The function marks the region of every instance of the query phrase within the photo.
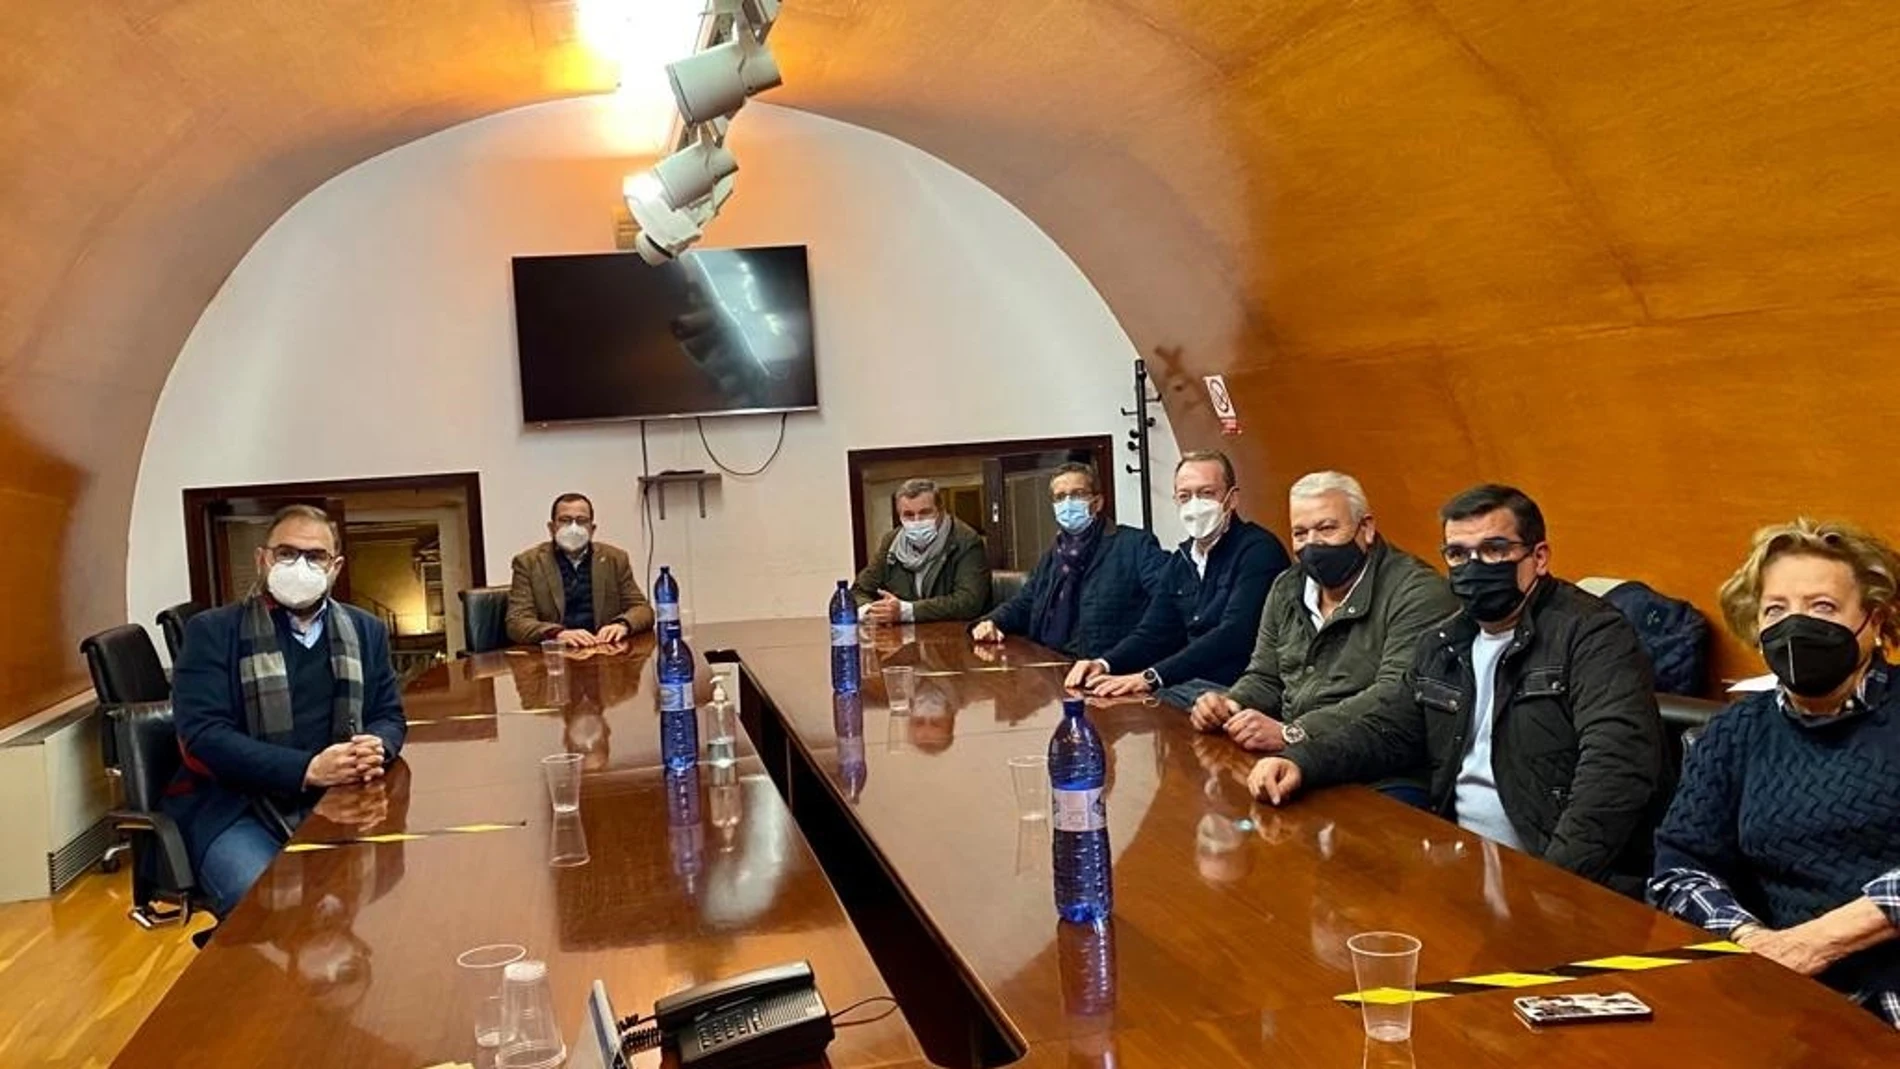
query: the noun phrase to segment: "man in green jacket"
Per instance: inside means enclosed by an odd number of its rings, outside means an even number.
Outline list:
[[[1420,634],[1456,613],[1459,605],[1435,569],[1381,539],[1360,483],[1338,472],[1318,472],[1299,479],[1290,491],[1290,523],[1297,564],[1278,577],[1269,590],[1249,668],[1225,694],[1205,694],[1191,711],[1194,726],[1208,732],[1224,731],[1247,750],[1274,754],[1303,739],[1325,737],[1383,705],[1399,702]],[[1424,804],[1423,776],[1379,785],[1389,794],[1416,805]]]
[[[883,540],[871,560],[857,578],[852,591],[862,621],[880,625],[975,619],[988,609],[991,596],[991,576],[984,540],[973,528],[940,509],[938,485],[927,479],[908,479],[895,495],[899,524]]]

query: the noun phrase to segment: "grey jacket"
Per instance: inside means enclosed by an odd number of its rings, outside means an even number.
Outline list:
[[[1378,708],[1402,701],[1407,695],[1405,678],[1422,634],[1460,608],[1443,578],[1425,562],[1396,548],[1381,538],[1374,542],[1361,580],[1322,627],[1315,627],[1303,600],[1308,573],[1298,564],[1282,573],[1270,588],[1250,665],[1228,693],[1233,700],[1288,723],[1297,721],[1312,739],[1322,738]]]

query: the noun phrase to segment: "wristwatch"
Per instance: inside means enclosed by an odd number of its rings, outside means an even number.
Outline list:
[[[1308,737],[1306,730],[1296,723],[1288,723],[1283,726],[1283,739],[1286,745],[1290,746],[1305,742]]]
[[[1141,677],[1152,692],[1158,692],[1163,686],[1162,681],[1155,669],[1151,667],[1141,672]]]

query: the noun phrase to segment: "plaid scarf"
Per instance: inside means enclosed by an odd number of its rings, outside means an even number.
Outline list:
[[[1042,614],[1032,622],[1031,639],[1053,650],[1067,651],[1079,619],[1082,575],[1102,540],[1106,522],[1098,516],[1079,533],[1060,532],[1055,542],[1055,572]]]
[[[239,641],[239,666],[248,735],[277,744],[288,744],[293,733],[294,719],[285,657],[279,646],[271,609],[273,603],[262,593],[254,593],[246,599]],[[365,691],[359,631],[347,612],[332,602],[327,610],[324,629],[335,685],[332,715],[332,739],[344,742],[361,731]]]

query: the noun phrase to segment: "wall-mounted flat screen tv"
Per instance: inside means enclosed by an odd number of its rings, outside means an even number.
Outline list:
[[[532,424],[810,410],[819,407],[806,250],[804,246],[693,250],[664,266],[651,266],[633,253],[521,257],[513,258],[514,301],[524,422]]]

